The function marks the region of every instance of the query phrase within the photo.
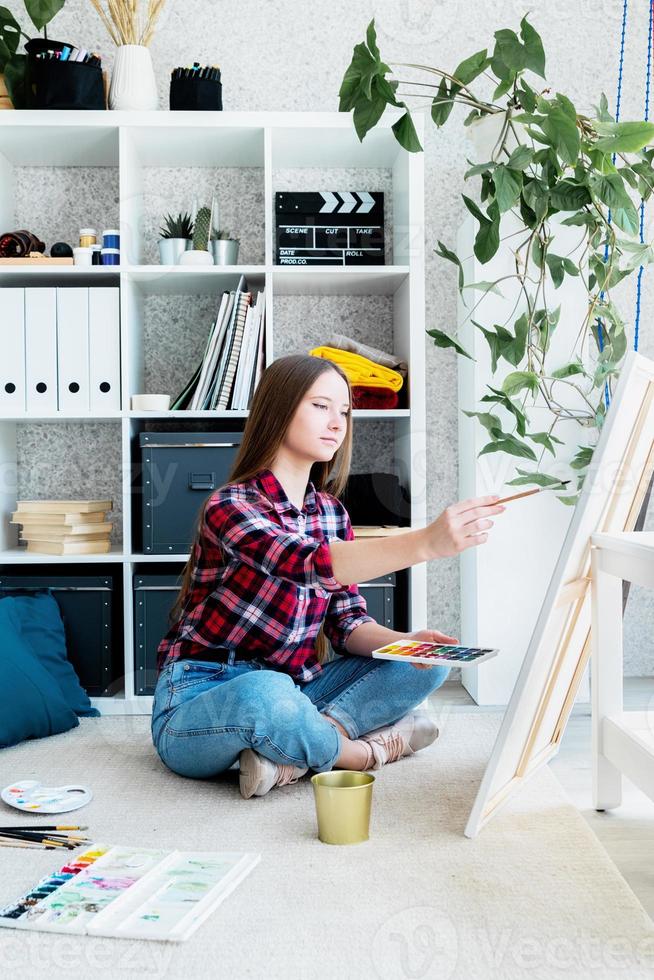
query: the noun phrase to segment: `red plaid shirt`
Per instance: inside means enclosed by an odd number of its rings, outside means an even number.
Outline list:
[[[304,683],[322,671],[315,655],[315,639],[321,625],[335,652],[346,653],[346,640],[354,628],[365,622],[374,622],[356,585],[343,586],[334,578],[328,541],[332,539],[352,540],[354,536],[347,510],[334,495],[317,491],[309,481],[301,512],[291,503],[273,472],[266,468],[250,480],[221,487],[210,498],[193,556],[191,588],[180,617],[158,646],[157,665],[159,670],[175,659],[187,656],[200,658],[208,647],[224,647],[236,650],[236,659],[258,658]],[[218,547],[218,541],[226,553],[226,564]]]

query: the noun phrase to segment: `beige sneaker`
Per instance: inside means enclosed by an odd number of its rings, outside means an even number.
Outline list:
[[[370,768],[375,770],[402,757],[411,755],[415,752],[433,743],[439,735],[439,729],[429,715],[424,712],[414,712],[408,714],[392,725],[377,729],[359,737],[370,744],[374,762]]]
[[[308,772],[308,768],[298,768],[291,765],[278,765],[251,749],[243,749],[239,757],[239,786],[242,797],[247,799],[253,796],[262,796],[275,786],[281,786],[294,783]]]

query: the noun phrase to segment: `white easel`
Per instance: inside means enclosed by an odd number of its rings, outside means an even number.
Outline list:
[[[591,558],[592,666],[591,671],[592,709],[593,805],[597,811],[618,807],[622,801],[622,773],[654,801],[654,703],[650,711],[623,711],[623,636],[622,581],[626,580],[654,590],[654,532],[599,533],[591,534]],[[650,639],[652,654],[654,660],[654,634]]]

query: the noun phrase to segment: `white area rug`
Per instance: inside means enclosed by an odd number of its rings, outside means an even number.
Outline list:
[[[93,803],[71,814],[69,822],[88,824],[94,841],[188,849],[257,850],[263,860],[188,941],[178,945],[0,930],[0,977],[15,971],[28,978],[101,977],[126,978],[343,978],[494,980],[573,978],[637,980],[654,976],[654,925],[578,812],[569,803],[550,770],[542,771],[473,842],[463,837],[463,830],[499,725],[498,715],[458,713],[440,716],[442,735],[432,747],[376,773],[370,841],[347,847],[324,845],[317,839],[312,787],[307,779],[258,799],[241,800],[233,771],[215,781],[194,781],[175,776],[162,765],[150,742],[148,717],[82,719],[78,730],[0,751],[0,786],[21,778],[37,778],[52,785],[78,782],[92,786]],[[0,849],[0,903],[5,904],[61,863],[53,852]],[[1,823],[25,823],[24,815],[0,802]]]

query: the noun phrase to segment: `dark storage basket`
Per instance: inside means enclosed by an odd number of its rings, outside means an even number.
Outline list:
[[[222,110],[222,85],[220,80],[205,78],[195,78],[191,76],[171,79],[169,102],[170,110]]]
[[[49,49],[63,49],[64,43],[36,38],[26,43],[27,56],[26,91],[27,107],[31,109],[85,109],[90,110],[105,109],[105,94],[102,70],[100,65],[81,62],[62,61],[58,59],[40,59],[36,57],[37,52]]]

